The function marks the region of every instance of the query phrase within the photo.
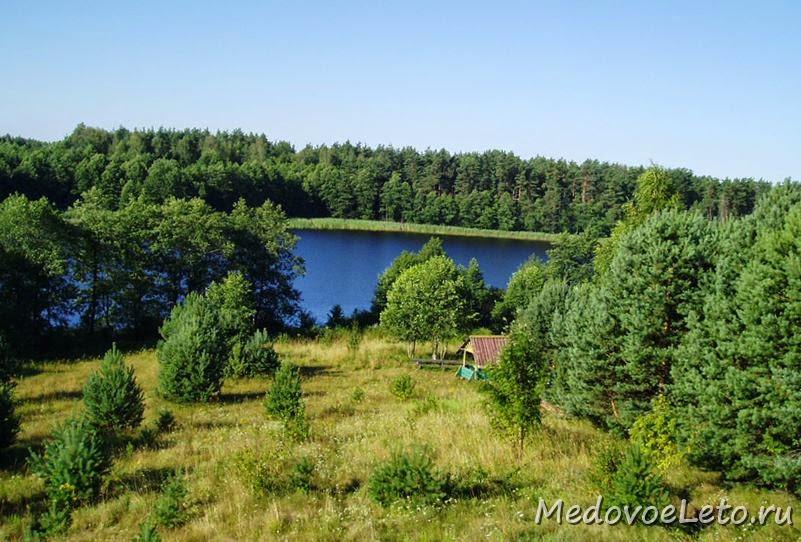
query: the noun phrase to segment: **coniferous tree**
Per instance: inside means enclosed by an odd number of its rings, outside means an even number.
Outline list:
[[[205,296],[195,293],[190,293],[182,304],[176,306],[160,330],[163,339],[158,345],[157,354],[159,362],[159,391],[165,398],[181,402],[206,401],[218,393],[222,385],[225,367],[230,353],[228,339],[222,329],[219,311]]]
[[[138,427],[142,420],[144,411],[143,392],[136,380],[133,368],[124,364],[123,357],[114,344],[101,361],[100,369],[89,377],[83,389],[84,414],[87,421],[91,426],[104,432],[117,432]]]

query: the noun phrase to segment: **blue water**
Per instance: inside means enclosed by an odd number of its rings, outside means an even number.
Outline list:
[[[330,309],[336,304],[341,305],[347,315],[356,309],[369,309],[379,276],[403,250],[418,251],[428,239],[429,235],[400,233],[344,231],[296,230],[299,240],[295,253],[305,260],[306,275],[296,280],[295,285],[302,294],[301,304],[317,321],[324,322]],[[466,266],[474,256],[477,260],[488,284],[498,287],[505,287],[512,273],[532,255],[545,261],[548,245],[542,242],[449,236],[442,236],[445,252],[458,263]]]

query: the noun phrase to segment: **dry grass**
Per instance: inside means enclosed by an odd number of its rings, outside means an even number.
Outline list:
[[[127,354],[147,395],[146,423],[152,425],[159,408],[171,408],[179,423],[174,431],[160,436],[156,448],[131,448],[117,458],[106,491],[98,503],[78,510],[66,539],[79,541],[130,540],[152,507],[160,481],[178,466],[187,470],[192,503],[191,519],[183,528],[160,531],[164,540],[192,541],[223,540],[655,540],[798,540],[800,531],[789,527],[740,528],[712,526],[698,533],[655,527],[560,526],[550,522],[537,527],[532,520],[539,497],[591,504],[597,494],[590,475],[594,451],[606,436],[588,425],[547,414],[541,431],[533,437],[521,462],[517,462],[510,446],[491,431],[474,384],[457,379],[450,372],[422,371],[406,366],[403,346],[367,336],[357,352],[349,351],[346,339],[323,342],[284,340],[276,345],[281,355],[303,366],[304,388],[312,431],[309,441],[297,444],[286,439],[279,424],[266,417],[261,401],[270,381],[257,379],[227,382],[219,401],[206,405],[173,405],[155,396],[157,365],[153,350]],[[39,446],[55,423],[80,410],[80,391],[86,378],[98,365],[97,359],[79,362],[45,364],[38,374],[24,378],[16,389],[24,428],[0,475],[0,540],[19,540],[31,518],[28,509],[42,500],[42,486],[24,467],[25,448]],[[474,498],[460,498],[440,508],[381,508],[368,498],[365,486],[373,467],[396,447],[424,443],[436,450],[439,466],[461,480],[480,466],[492,477],[512,480],[509,489]],[[732,500],[754,506],[767,502],[796,506],[800,503],[786,494],[738,487],[725,491],[714,475],[683,469],[670,479],[690,493],[698,506],[728,493]],[[309,494],[291,490],[260,494],[251,489],[253,472],[243,468],[244,458],[256,459],[280,469],[302,456],[315,463],[314,488]],[[393,378],[407,372],[416,380],[415,397],[405,402],[395,398],[388,389]],[[363,399],[354,398],[355,389],[363,390]]]

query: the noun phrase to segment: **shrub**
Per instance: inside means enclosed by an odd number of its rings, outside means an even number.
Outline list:
[[[315,468],[315,463],[308,458],[302,458],[293,468],[290,477],[289,483],[292,488],[301,492],[308,493],[312,488],[312,479]]]
[[[161,433],[170,431],[174,428],[175,424],[175,417],[173,413],[168,409],[161,409],[157,412],[156,427],[157,431]]]
[[[94,427],[103,431],[116,432],[137,427],[141,423],[144,411],[143,394],[141,387],[137,384],[133,368],[124,364],[122,355],[114,344],[111,349],[106,353],[101,363],[100,370],[89,377],[84,387],[83,396],[86,420]]]
[[[13,397],[13,386],[9,383],[4,383],[0,382],[0,451],[12,445],[20,429],[20,422],[18,417],[15,412]]]
[[[35,529],[48,535],[61,532],[69,525],[72,509],[77,505],[88,501],[97,495],[104,478],[111,466],[111,456],[109,450],[94,428],[82,419],[72,419],[54,430],[52,438],[45,446],[43,454],[32,453],[30,459],[31,470],[44,481],[49,503],[48,512],[39,519],[39,526]]]
[[[390,388],[391,393],[397,397],[403,400],[409,399],[414,394],[415,383],[409,374],[405,375],[401,375],[392,381]]]
[[[364,389],[360,387],[357,387],[352,391],[351,396],[351,400],[356,403],[362,402],[365,396],[365,392]]]
[[[383,506],[387,506],[395,502],[404,500],[424,504],[435,504],[440,502],[446,497],[446,489],[449,482],[447,477],[438,472],[434,466],[432,454],[429,448],[414,448],[411,452],[394,452],[390,459],[377,467],[373,472],[369,480],[368,493],[370,497]]]
[[[302,399],[301,381],[299,373],[296,367],[291,362],[283,362],[276,373],[274,382],[270,390],[267,392],[265,404],[268,413],[273,416],[285,421],[304,415],[304,407]]]
[[[279,365],[279,359],[277,354],[270,343],[270,338],[265,330],[256,330],[245,342],[237,342],[231,354],[226,370],[226,376],[233,377],[250,377],[273,374]]]
[[[171,528],[177,527],[185,523],[188,518],[188,513],[187,500],[188,492],[183,477],[180,473],[176,473],[166,480],[162,486],[160,495],[156,501],[152,512],[155,525]]]
[[[161,542],[161,538],[158,534],[155,527],[152,523],[146,521],[141,524],[138,534],[133,538],[133,542]]]
[[[220,328],[220,316],[215,306],[206,298],[196,293],[189,293],[183,304],[175,306],[160,330],[163,340],[159,343],[157,354],[160,366],[158,379],[160,393],[167,399],[184,402],[199,401],[205,402],[218,393],[222,385],[225,366],[229,353],[226,338]]]
[[[676,445],[677,431],[677,420],[665,396],[659,395],[652,403],[652,410],[635,421],[630,430],[630,440],[639,446],[642,450],[655,465],[658,471],[664,473],[683,462],[684,456]]]
[[[648,458],[637,445],[632,445],[626,451],[611,478],[611,482],[606,495],[607,504],[611,506],[625,506],[634,507],[639,505],[643,507],[654,506],[661,509],[669,504],[669,493],[663,479],[656,472],[654,466],[650,464]]]

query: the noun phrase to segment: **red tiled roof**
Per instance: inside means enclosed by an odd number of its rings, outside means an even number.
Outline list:
[[[498,362],[501,352],[508,342],[509,338],[506,336],[470,336],[467,351],[472,353],[477,366],[482,367],[487,364],[494,364]]]

